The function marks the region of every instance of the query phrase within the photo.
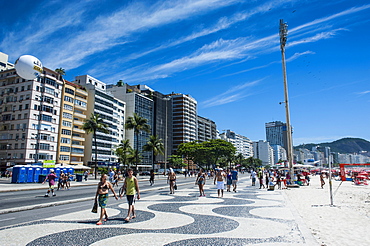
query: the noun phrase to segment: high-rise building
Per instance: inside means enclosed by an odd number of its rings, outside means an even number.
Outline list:
[[[270,145],[278,145],[282,146],[285,150],[288,150],[287,145],[287,130],[286,123],[284,123],[280,121],[273,121],[275,122],[270,122],[265,124],[266,132],[266,141],[270,143]]]
[[[75,83],[85,87],[88,93],[87,112],[87,118],[90,118],[92,114],[99,114],[100,116],[108,127],[108,133],[105,133],[98,131],[97,135],[98,157],[97,155],[98,166],[113,166],[117,165],[118,158],[114,153],[115,149],[124,138],[125,134],[124,124],[126,107],[123,101],[115,97],[110,93],[106,91],[108,85],[89,75],[84,75],[75,77]],[[85,153],[84,162],[95,161],[95,147],[93,143],[92,133],[88,135],[86,135],[85,146]]]
[[[151,151],[142,151],[143,146],[147,143],[153,130],[153,118],[154,104],[153,100],[150,95],[147,95],[141,92],[140,85],[131,86],[122,82],[115,85],[108,85],[108,91],[113,95],[126,103],[126,117],[133,117],[134,113],[146,119],[147,119],[147,124],[151,127],[151,132],[149,133],[143,131],[139,135],[134,134],[134,130],[126,130],[126,139],[129,139],[132,148],[136,149],[137,145],[142,157],[141,159],[142,161],[138,166],[138,168],[148,168],[152,167],[153,161],[153,155]]]
[[[189,95],[178,93],[174,93],[170,94],[172,99],[172,107],[173,113],[172,111],[173,127],[173,148],[176,152],[178,146],[182,143],[190,142],[197,140],[197,101]]]
[[[252,141],[248,138],[239,134],[237,134],[234,132],[230,130],[225,130],[227,131],[220,134],[220,139],[224,140],[233,144],[233,145],[236,149],[237,154],[241,153],[245,159],[253,156],[253,146]]]
[[[8,60],[8,55],[4,53],[0,52],[0,71],[8,70],[9,69],[14,68],[14,64],[10,63]]]
[[[275,164],[279,162],[280,161],[286,161],[287,159],[287,153],[286,151],[282,146],[278,145],[271,145],[272,149],[273,147],[274,157],[274,162]]]
[[[86,134],[82,127],[87,117],[87,111],[88,93],[84,87],[67,81],[64,81],[61,106],[61,114],[59,126],[59,135],[58,139],[59,145],[57,157],[57,163],[68,165],[82,165],[88,163],[84,163],[83,159],[87,150],[85,150],[85,144]]]
[[[0,117],[1,121],[0,132],[0,158],[2,171],[7,166],[11,166],[17,164],[27,164],[38,163],[50,160],[55,160],[57,153],[60,110],[61,91],[63,84],[60,75],[49,69],[44,67],[44,71],[39,78],[32,80],[26,80],[19,77],[14,68],[0,71]]]
[[[253,142],[254,156],[254,158],[260,159],[262,162],[262,164],[263,166],[270,165],[270,166],[274,164],[274,155],[273,150],[268,141],[260,140],[257,142]]]
[[[212,139],[216,139],[217,137],[217,130],[215,122],[209,119],[202,117],[198,115],[197,118],[197,140],[201,142],[208,141]]]

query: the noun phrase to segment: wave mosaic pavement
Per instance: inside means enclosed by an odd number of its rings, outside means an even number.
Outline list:
[[[239,182],[238,193],[225,192],[223,198],[217,198],[217,191],[213,185],[206,185],[207,197],[199,197],[195,189],[179,189],[174,195],[170,195],[166,192],[161,191],[156,195],[144,197],[134,205],[138,216],[127,224],[123,220],[127,213],[127,203],[107,207],[109,220],[100,226],[95,225],[98,215],[86,210],[49,218],[44,220],[6,228],[0,230],[0,245],[26,245],[30,246],[41,245],[119,245],[123,244],[138,245],[169,245],[173,246],[188,245],[293,245],[308,244],[304,235],[284,198],[282,191],[269,191],[257,189],[244,182]],[[14,243],[8,242],[10,237]]]

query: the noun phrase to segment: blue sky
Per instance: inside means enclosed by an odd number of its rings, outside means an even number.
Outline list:
[[[116,0],[64,1],[24,1],[6,2],[1,4],[0,27],[0,51],[9,55],[9,61],[14,62],[20,55],[29,54],[38,57],[46,67],[53,69],[61,67],[67,71],[66,79],[73,82],[74,76],[88,74],[108,84],[116,83],[119,79],[130,84],[145,84],[162,93],[178,92],[192,95],[198,102],[198,114],[216,121],[218,130],[230,129],[255,141],[265,139],[265,123],[272,121],[286,121],[284,103],[284,95],[279,38],[279,19],[288,23],[288,37],[286,53],[291,122],[294,129],[293,138],[294,145],[305,143],[318,143],[332,141],[345,137],[358,137],[370,140],[369,122],[370,88],[370,2],[363,0],[330,0],[326,1],[304,0],[204,0],[120,1]]]

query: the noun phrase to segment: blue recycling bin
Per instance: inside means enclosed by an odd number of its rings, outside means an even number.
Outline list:
[[[35,183],[39,182],[39,176],[41,172],[41,168],[37,167],[35,168],[34,169],[33,182],[35,182]]]
[[[55,173],[57,177],[55,180],[57,183],[59,181],[61,170],[60,168],[55,168]]]
[[[25,180],[29,183],[32,183],[34,180],[34,176],[33,178],[34,174],[34,168],[32,167],[28,167],[26,168],[27,170],[27,180]]]

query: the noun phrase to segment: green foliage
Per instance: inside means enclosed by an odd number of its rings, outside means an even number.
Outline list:
[[[171,155],[170,157],[169,155],[168,162],[172,165],[170,166],[177,167],[183,167],[187,165],[184,163],[183,162],[183,158],[179,155]]]
[[[125,167],[129,165],[129,157],[133,154],[133,150],[130,145],[129,140],[130,139],[124,139],[126,140],[122,140],[121,142],[114,152],[119,159],[119,162],[123,164],[124,166]]]
[[[177,150],[177,153],[186,157],[196,163],[203,168],[205,165],[208,169],[213,165],[217,164],[220,158],[224,157],[227,158],[232,158],[235,154],[236,148],[230,143],[226,141],[219,139],[212,139],[214,140],[206,141],[201,143],[195,142],[184,143],[180,144]]]
[[[258,168],[262,166],[262,161],[259,159],[251,157],[248,158],[243,160],[242,166],[246,168],[251,169],[257,170]]]

